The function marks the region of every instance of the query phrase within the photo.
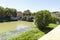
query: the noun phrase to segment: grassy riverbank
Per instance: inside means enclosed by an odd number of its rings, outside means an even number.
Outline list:
[[[7,40],[37,40],[41,37],[46,33],[47,33],[51,30],[57,26],[57,24],[50,24],[47,26],[49,29],[40,30],[37,28],[33,28],[35,29],[31,30],[21,33],[21,35],[17,35]]]
[[[33,28],[35,29],[31,30],[21,33],[21,35],[17,35],[13,37],[10,39],[7,40],[36,40],[44,35],[44,32],[43,32],[36,28]]]

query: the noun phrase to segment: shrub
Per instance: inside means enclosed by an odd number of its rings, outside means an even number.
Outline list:
[[[35,23],[37,27],[41,30],[42,28],[42,30],[47,28],[45,27],[47,26],[51,23],[55,24],[59,24],[60,23],[60,19],[56,18],[58,17],[52,16],[51,17],[51,12],[50,12],[47,10],[42,10],[35,13]]]
[[[33,18],[31,17],[30,19],[29,17],[27,21],[32,22],[33,22]]]
[[[50,28],[54,28],[58,25],[56,24],[50,23],[47,27]]]
[[[36,11],[35,18],[35,22],[36,26],[40,29],[42,29],[46,28],[46,27],[51,21],[51,12],[50,12],[47,10],[42,10],[37,12]]]
[[[37,39],[41,37],[45,34],[43,32],[37,29],[35,29],[25,32],[18,36],[14,37],[8,40],[39,40]]]

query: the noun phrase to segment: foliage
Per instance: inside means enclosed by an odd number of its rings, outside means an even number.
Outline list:
[[[33,22],[33,17],[30,17],[34,15],[29,11],[31,10],[25,10],[23,13],[23,17],[25,17],[21,19],[25,21]]]
[[[58,17],[57,20],[57,24],[60,24],[60,19]]]
[[[40,29],[45,29],[47,27],[45,26],[49,26],[47,25],[51,23],[55,24],[59,24],[60,23],[60,19],[54,16],[51,16],[51,12],[50,12],[47,10],[42,10],[35,13],[35,22],[36,26]]]
[[[51,23],[58,24],[60,24],[60,19],[54,16],[52,16],[51,19]]]
[[[28,17],[27,21],[32,22],[33,22],[33,17],[29,18]]]
[[[4,21],[10,21],[11,20],[11,16],[16,17],[17,13],[17,10],[13,8],[5,8],[0,6],[0,22],[4,22],[2,21],[6,22]]]
[[[9,17],[14,16],[16,16],[16,11],[17,13],[16,9],[10,8],[5,8],[0,6],[0,17],[4,17],[9,16]]]
[[[30,10],[26,10],[22,13],[25,15],[31,15],[31,14]]]
[[[47,10],[43,10],[36,12],[35,17],[35,23],[39,29],[41,29],[46,28],[46,27],[51,21],[51,12],[50,12]]]
[[[53,16],[51,18],[51,22],[56,24],[57,20],[57,18]]]
[[[47,27],[50,28],[54,28],[58,25],[56,24],[50,23]]]
[[[47,33],[56,27],[57,27],[57,24],[51,23],[47,25],[45,30],[44,28],[42,31],[46,34]]]
[[[0,6],[0,17],[5,16],[4,14],[5,10],[4,8]]]
[[[37,29],[35,29],[25,32],[18,36],[16,36],[8,40],[39,40],[37,39],[41,37],[45,34],[43,32]]]

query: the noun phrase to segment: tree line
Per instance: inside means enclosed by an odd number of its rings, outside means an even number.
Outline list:
[[[11,18],[12,16],[13,18],[12,19],[15,20],[17,20],[18,17],[17,16],[20,15],[19,17],[22,16],[20,14],[23,14],[22,17],[23,15],[23,19],[21,19],[27,21],[31,21],[33,20],[30,20],[34,18],[29,16],[34,15],[29,11],[31,10],[26,10],[23,12],[20,11],[20,13],[19,15],[18,12],[15,8],[5,8],[1,6],[0,7],[0,21],[5,20],[11,20]],[[29,17],[29,18],[28,19],[28,17]],[[20,19],[21,18],[19,18],[19,19]],[[17,14],[18,14],[18,15],[17,15]]]
[[[11,17],[11,16],[15,17],[17,13],[17,10],[13,8],[5,8],[1,6],[0,7],[0,17]]]

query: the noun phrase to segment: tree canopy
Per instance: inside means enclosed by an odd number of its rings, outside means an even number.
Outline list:
[[[0,6],[0,17],[10,16],[11,18],[11,16],[15,17],[17,13],[17,10],[13,8],[5,8]]]
[[[25,15],[31,15],[31,14],[30,10],[26,10],[22,13]]]
[[[38,27],[39,28],[45,28],[51,21],[51,12],[50,12],[47,10],[42,10],[37,12],[36,11],[35,18],[35,23]]]

